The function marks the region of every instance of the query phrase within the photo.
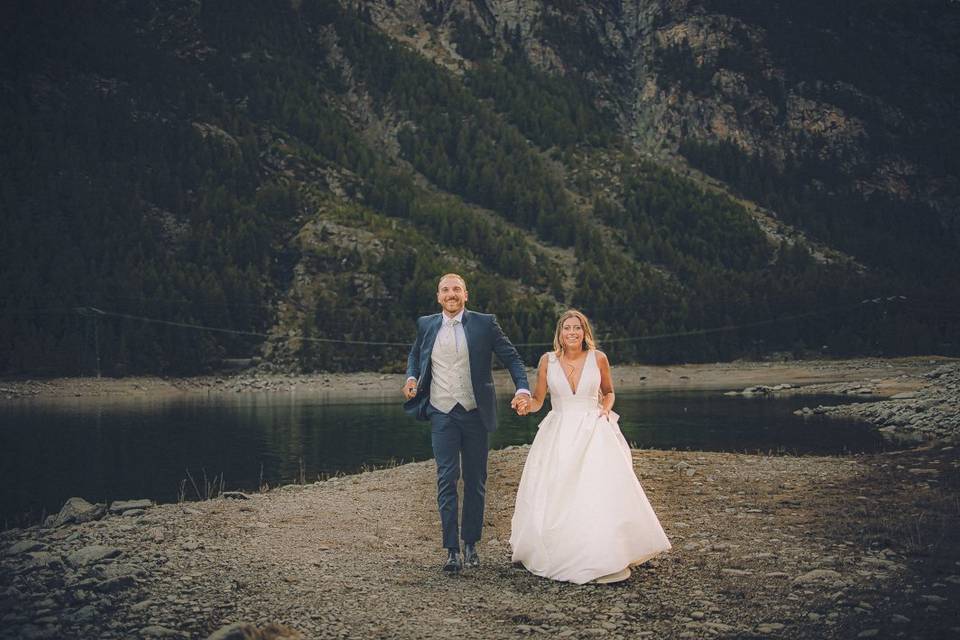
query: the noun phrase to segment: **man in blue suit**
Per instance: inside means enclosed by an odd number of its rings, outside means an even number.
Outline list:
[[[489,433],[496,429],[496,402],[492,371],[493,353],[509,371],[517,390],[511,404],[512,409],[521,410],[529,403],[530,395],[524,365],[516,349],[505,335],[493,315],[470,312],[465,307],[468,296],[465,280],[457,274],[446,274],[439,280],[437,298],[442,313],[420,317],[417,322],[417,336],[408,357],[407,380],[402,391],[407,399],[404,405],[406,412],[420,419],[430,421],[432,444],[437,467],[438,504],[443,534],[443,545],[449,553],[443,571],[458,573],[463,566],[478,567],[480,562],[476,547],[480,539],[483,524]],[[461,474],[461,462],[464,482],[462,524],[458,532],[458,500],[457,487]],[[460,554],[460,537],[464,542],[463,559]]]

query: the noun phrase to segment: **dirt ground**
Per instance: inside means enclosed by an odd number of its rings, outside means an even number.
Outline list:
[[[960,525],[958,460],[952,448],[940,446],[898,453],[845,457],[804,457],[640,450],[634,453],[635,469],[674,547],[670,552],[634,570],[634,576],[621,584],[579,586],[538,578],[511,564],[508,540],[515,493],[527,447],[492,452],[482,566],[453,579],[441,573],[433,463],[424,462],[252,495],[248,499],[156,506],[135,517],[119,516],[53,530],[30,529],[7,532],[0,539],[4,548],[25,540],[39,543],[43,552],[68,559],[59,579],[30,563],[29,554],[6,555],[0,565],[5,590],[2,637],[100,638],[201,637],[230,622],[281,622],[312,638],[515,638],[527,635],[544,637],[675,638],[950,638],[959,635],[960,557],[954,535]],[[100,544],[119,552],[99,565],[73,568],[71,553]],[[103,587],[104,575],[135,575],[124,588]],[[86,618],[77,611],[91,605],[99,615]]]

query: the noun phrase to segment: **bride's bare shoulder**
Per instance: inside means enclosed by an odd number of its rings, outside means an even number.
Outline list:
[[[609,365],[609,361],[605,353],[599,350],[595,351],[597,362],[600,364],[604,364]]]

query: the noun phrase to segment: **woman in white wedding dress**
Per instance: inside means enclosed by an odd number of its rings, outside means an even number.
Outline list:
[[[636,565],[672,548],[634,473],[630,449],[617,425],[618,415],[611,410],[615,399],[607,356],[596,350],[592,330],[586,316],[574,309],[560,315],[554,339],[554,351],[541,356],[535,390],[528,404],[517,409],[522,414],[539,411],[549,390],[552,408],[540,424],[526,460],[518,490],[510,540],[514,560],[538,576],[581,584],[589,582],[615,582],[630,577],[630,565]]]

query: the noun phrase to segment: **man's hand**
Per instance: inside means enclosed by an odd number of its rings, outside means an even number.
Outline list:
[[[408,379],[403,388],[402,391],[404,395],[407,400],[412,399],[416,395],[417,391],[417,383],[415,379]]]
[[[529,414],[531,395],[524,393],[515,395],[511,402],[511,408],[516,411],[517,414],[522,416]]]

